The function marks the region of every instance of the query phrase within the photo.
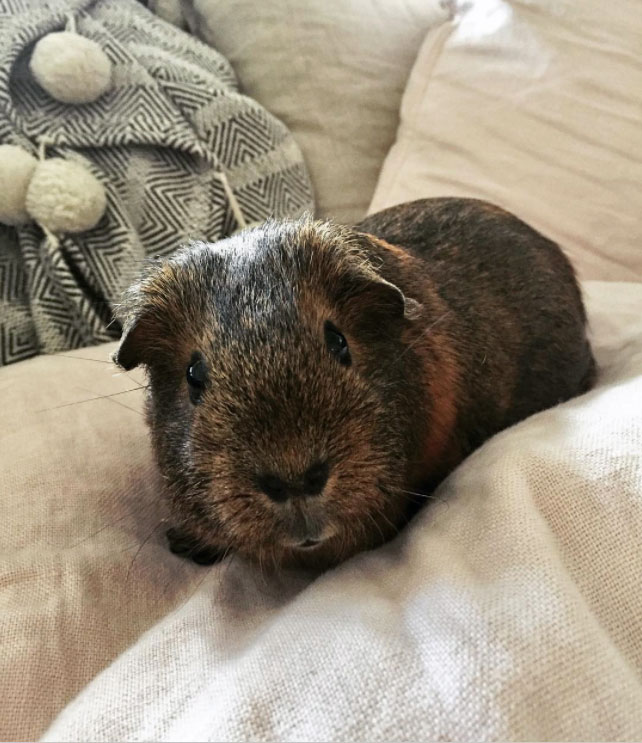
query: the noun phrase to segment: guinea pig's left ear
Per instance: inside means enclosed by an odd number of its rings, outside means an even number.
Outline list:
[[[361,277],[361,281],[357,280],[354,294],[366,312],[384,316],[393,319],[412,321],[420,316],[423,306],[416,300],[405,295],[397,285],[383,278],[373,270],[365,272]]]
[[[372,235],[365,233],[357,233],[351,237],[353,249],[348,252],[348,260],[341,264],[348,269],[337,283],[341,302],[350,314],[356,315],[362,325],[374,326],[378,323],[403,322],[412,322],[421,316],[423,309],[421,303],[409,296],[395,283],[384,276],[404,275],[408,272],[404,264],[405,253],[399,249]]]

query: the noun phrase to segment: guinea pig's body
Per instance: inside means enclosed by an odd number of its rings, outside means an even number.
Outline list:
[[[443,198],[416,201],[377,213],[352,228],[308,220],[274,221],[215,244],[195,244],[151,266],[139,284],[132,287],[120,311],[125,331],[116,359],[125,369],[143,363],[149,370],[148,415],[157,459],[167,483],[177,527],[169,532],[171,549],[208,563],[233,549],[268,566],[297,562],[326,566],[387,540],[406,522],[418,502],[471,451],[498,431],[534,413],[577,395],[590,388],[596,368],[586,334],[586,316],[572,267],[556,245],[502,209],[478,200]]]

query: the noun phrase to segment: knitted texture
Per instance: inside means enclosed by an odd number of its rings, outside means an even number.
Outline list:
[[[299,150],[286,128],[254,101],[239,93],[231,66],[219,53],[150,13],[134,0],[0,0],[0,144],[15,144],[36,155],[40,141],[45,139],[47,157],[59,156],[82,164],[103,184],[107,193],[107,212],[95,228],[78,235],[61,234],[48,241],[36,223],[0,230],[0,365],[45,352],[61,351],[119,337],[119,326],[110,323],[114,304],[137,274],[145,257],[171,252],[188,239],[218,240],[239,227],[239,210],[247,224],[272,216],[295,216],[313,208],[310,181]],[[78,33],[98,43],[113,63],[112,88],[93,103],[74,106],[55,101],[35,81],[28,67],[31,46],[47,33],[64,29],[72,13]]]

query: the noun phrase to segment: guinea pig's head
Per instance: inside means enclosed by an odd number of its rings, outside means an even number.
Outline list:
[[[305,563],[331,564],[389,538],[405,517],[403,488],[417,444],[411,421],[421,414],[421,400],[414,394],[421,371],[407,338],[420,306],[380,274],[373,238],[327,222],[272,221],[214,244],[194,243],[170,257],[152,262],[141,280],[129,290],[118,313],[125,330],[114,360],[125,369],[145,364],[149,378],[148,416],[157,460],[167,483],[175,517],[204,543],[238,551],[265,564]]]

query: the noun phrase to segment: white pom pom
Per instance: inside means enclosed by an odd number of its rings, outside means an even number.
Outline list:
[[[53,158],[38,163],[27,191],[26,206],[29,213],[40,225],[53,233],[64,232],[80,232],[91,229],[99,222],[106,208],[106,196],[103,186],[87,169],[76,163],[59,158]]]
[[[73,104],[82,104],[92,102],[102,95],[110,88],[112,67],[110,60],[97,43],[91,40],[74,33],[63,31],[47,34],[36,43],[30,62],[30,69],[39,85],[52,97],[64,103]]]
[[[0,222],[10,225],[16,225],[31,221],[25,205],[27,190],[33,174],[38,162],[36,158],[31,155],[20,147],[12,145],[0,145]]]

